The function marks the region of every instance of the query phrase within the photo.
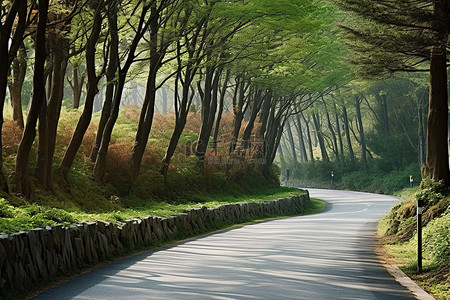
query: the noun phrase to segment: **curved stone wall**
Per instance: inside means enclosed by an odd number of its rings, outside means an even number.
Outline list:
[[[23,232],[7,235],[0,235],[0,299],[13,298],[36,286],[43,281],[51,281],[59,275],[72,273],[79,269],[129,253],[137,250],[159,245],[172,240],[178,240],[221,228],[228,225],[274,216],[283,216],[300,214],[310,206],[309,193],[297,196],[262,202],[241,203],[227,204],[213,209],[204,207],[188,211],[168,218],[150,217],[125,221],[123,225],[100,222],[83,223],[67,227],[60,226],[34,229],[28,232]]]

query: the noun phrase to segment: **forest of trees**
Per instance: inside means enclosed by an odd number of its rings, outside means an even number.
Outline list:
[[[151,130],[155,111],[156,96],[159,90],[169,90],[175,119],[173,131],[159,170],[166,181],[171,162],[193,105],[194,98],[200,99],[201,123],[195,148],[195,155],[204,162],[209,148],[219,140],[218,131],[225,104],[229,102],[233,116],[233,128],[228,149],[229,155],[242,155],[254,140],[262,144],[259,151],[252,151],[253,158],[257,158],[257,167],[267,179],[273,176],[271,168],[286,120],[292,115],[300,112],[344,82],[347,69],[328,63],[343,54],[343,48],[332,34],[333,8],[310,1],[214,1],[157,0],[147,1],[116,1],[112,0],[60,1],[14,1],[2,2],[1,15],[0,57],[7,68],[2,68],[0,82],[0,99],[2,112],[7,100],[12,104],[14,120],[24,131],[18,148],[13,172],[6,175],[1,161],[1,186],[4,192],[11,192],[29,197],[32,192],[29,176],[34,176],[43,188],[51,188],[53,176],[55,172],[70,180],[70,172],[92,118],[95,100],[102,92],[102,109],[90,158],[93,162],[92,177],[99,182],[104,182],[106,161],[112,133],[124,100],[125,87],[132,82],[138,82],[145,87],[130,165],[131,173],[129,180],[132,186],[138,175]],[[82,110],[77,126],[58,166],[54,166],[55,145],[62,106],[68,97],[68,85],[74,109]],[[35,154],[37,159],[31,163],[30,156]],[[27,86],[30,93],[23,92]]]
[[[314,165],[314,160],[322,160],[322,174],[311,174],[311,178],[316,177],[329,180],[332,168],[339,169],[339,174],[362,170],[381,172],[402,171],[412,164],[418,170],[422,169],[421,176],[449,183],[448,136],[448,105],[447,52],[450,5],[450,1],[370,1],[336,0],[337,4],[344,12],[338,26],[343,30],[344,40],[351,53],[347,60],[352,66],[354,80],[338,92],[325,97],[310,110],[298,117],[292,118],[281,143],[281,164],[297,171],[296,178],[309,177],[305,174],[304,162]],[[294,138],[293,131],[297,132],[298,138]],[[420,177],[420,172],[414,172],[416,177]],[[314,156],[313,149],[320,155]]]
[[[409,1],[384,1],[381,5],[368,1],[337,1],[342,9],[355,12],[352,18],[344,17],[337,7],[327,1],[297,0],[266,1],[262,0],[149,0],[67,0],[61,1],[43,0],[2,1],[0,13],[0,104],[0,126],[4,126],[4,104],[11,103],[14,120],[23,131],[12,173],[4,173],[3,153],[0,153],[0,186],[3,192],[31,196],[30,176],[34,176],[44,189],[50,189],[55,172],[70,182],[70,172],[91,122],[96,99],[102,98],[102,108],[90,157],[94,181],[103,182],[112,134],[129,85],[145,87],[140,100],[140,114],[130,161],[131,175],[128,180],[132,187],[139,175],[152,128],[158,96],[162,92],[165,98],[162,111],[168,113],[168,101],[174,116],[173,131],[158,169],[165,181],[191,111],[195,109],[201,112],[201,124],[193,153],[202,164],[217,149],[218,131],[226,107],[231,107],[233,125],[227,145],[228,155],[244,155],[258,143],[261,147],[251,153],[255,166],[267,178],[273,177],[272,166],[278,151],[287,151],[294,163],[335,160],[352,163],[357,159],[365,169],[370,158],[383,158],[390,169],[401,169],[415,161],[425,165],[424,175],[448,181],[447,114],[446,40],[449,4],[443,1],[412,5]],[[70,102],[73,109],[82,111],[62,160],[55,165],[54,159],[59,120],[64,102]],[[405,71],[414,72],[430,70],[431,82],[429,89],[421,76],[411,74],[385,81],[366,80],[362,77],[384,76],[388,72]],[[320,158],[315,155],[313,145],[320,149]],[[404,18],[396,17],[401,9],[405,11]],[[371,21],[362,26],[361,19]],[[30,155],[37,155],[31,164]]]

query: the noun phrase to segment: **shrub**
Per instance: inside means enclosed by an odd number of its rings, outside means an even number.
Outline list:
[[[432,259],[434,263],[438,264],[443,263],[450,258],[450,213],[448,213],[443,216],[435,219],[428,223],[428,224],[423,230],[423,248],[425,253]],[[413,242],[417,245],[417,235]]]
[[[0,198],[0,218],[13,218],[15,215],[15,210],[13,206],[9,205],[8,201],[3,198]]]
[[[416,194],[416,199],[423,201],[425,207],[429,207],[436,204],[448,194],[448,189],[445,185],[443,180],[437,182],[429,178],[425,178],[421,183],[419,191]]]

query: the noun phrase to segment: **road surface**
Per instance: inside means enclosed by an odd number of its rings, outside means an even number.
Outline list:
[[[343,191],[310,189],[310,196],[328,201],[328,206],[324,212],[316,215],[296,217],[249,225],[191,240],[138,255],[103,266],[90,273],[75,278],[41,294],[35,299],[229,299],[384,299],[388,300],[415,299],[408,291],[394,280],[378,261],[374,251],[374,234],[378,220],[398,201],[395,197]]]

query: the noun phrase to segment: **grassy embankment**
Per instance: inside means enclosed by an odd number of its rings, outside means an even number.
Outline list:
[[[411,278],[423,288],[437,299],[450,299],[450,194],[448,189],[444,188],[442,184],[434,183],[426,180],[421,184],[421,188],[405,189],[397,194],[404,200],[395,206],[380,222],[378,228],[379,235],[389,258],[390,262],[396,264]],[[423,272],[417,273],[417,223],[416,208],[417,198],[423,199],[425,204],[423,218]]]
[[[137,108],[130,107],[122,109],[116,125],[108,152],[107,172],[105,182],[100,184],[92,180],[92,163],[89,158],[100,114],[95,114],[70,174],[69,183],[64,182],[57,172],[57,167],[62,158],[81,111],[62,110],[54,159],[54,176],[51,190],[43,190],[32,177],[33,194],[30,200],[13,195],[4,195],[0,202],[0,233],[8,233],[51,225],[76,223],[87,221],[100,220],[119,223],[128,219],[147,216],[169,216],[193,208],[202,206],[213,207],[226,203],[237,202],[262,201],[298,195],[298,189],[280,187],[277,180],[266,180],[258,171],[258,166],[247,162],[246,157],[241,157],[239,164],[220,163],[228,157],[227,148],[222,145],[217,154],[208,153],[208,157],[214,156],[214,163],[205,163],[203,168],[197,158],[192,155],[192,144],[196,142],[198,129],[200,125],[200,114],[191,113],[170,168],[167,186],[158,171],[172,132],[173,116],[156,114],[152,131],[138,179],[132,189],[128,180],[130,176],[130,162],[139,113]],[[14,163],[17,147],[21,137],[21,131],[13,122],[6,120],[3,130],[5,172],[9,176],[14,170]],[[232,115],[225,115],[222,122],[221,139],[226,140],[232,125]],[[30,169],[33,174],[35,163],[35,153],[30,157]],[[315,201],[313,211],[319,211],[323,205]]]

